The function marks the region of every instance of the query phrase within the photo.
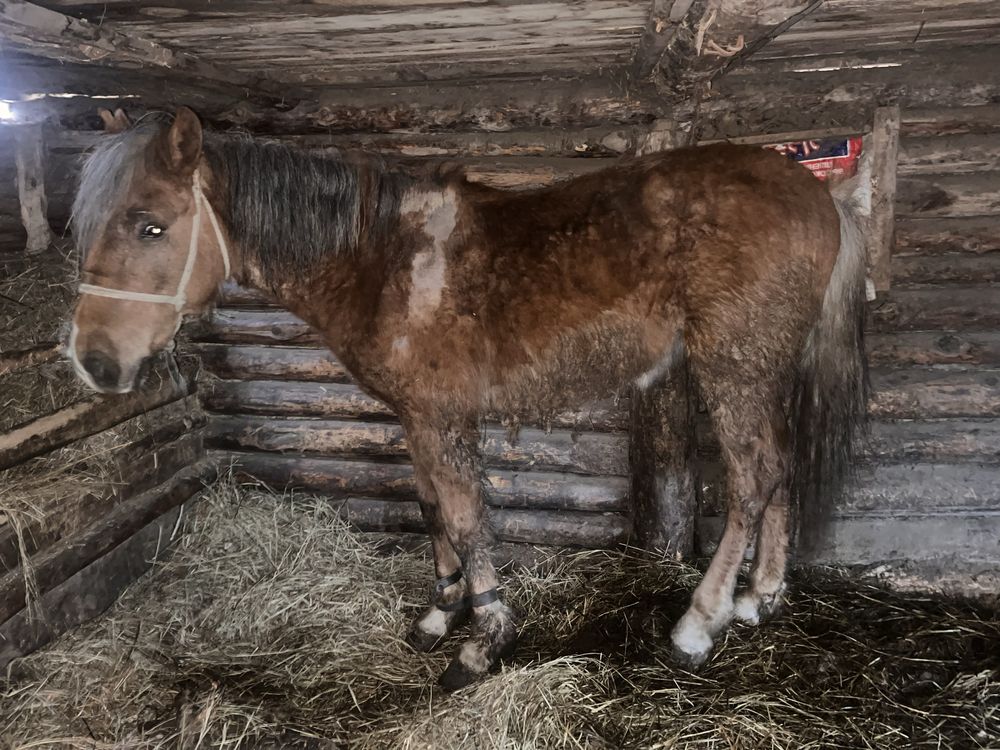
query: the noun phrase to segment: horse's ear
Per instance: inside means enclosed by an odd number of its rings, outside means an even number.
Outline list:
[[[194,171],[201,155],[203,137],[201,124],[197,116],[190,108],[183,106],[178,109],[174,121],[167,134],[168,157],[170,166],[177,171],[186,172]]]
[[[106,134],[114,134],[122,132],[129,128],[131,124],[124,110],[120,108],[116,109],[113,114],[109,109],[101,108],[98,113],[104,125]]]

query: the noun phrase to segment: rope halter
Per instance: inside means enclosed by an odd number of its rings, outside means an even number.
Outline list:
[[[212,225],[218,243],[218,247],[224,263],[225,278],[229,277],[231,268],[227,246],[215,214],[201,187],[199,170],[195,169],[192,179],[192,189],[195,207],[187,257],[177,289],[174,295],[131,291],[84,283],[79,284],[79,293],[116,299],[172,305],[179,314],[187,302],[187,289],[193,272],[198,249],[202,210],[206,212]]]

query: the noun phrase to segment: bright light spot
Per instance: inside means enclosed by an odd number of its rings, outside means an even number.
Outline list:
[[[792,72],[800,73],[813,72],[825,72],[842,70],[861,69],[867,69],[888,68],[901,67],[903,63],[871,63],[869,64],[863,64],[836,66],[813,68],[794,69]]]
[[[12,121],[14,117],[10,102],[0,100],[0,121]]]
[[[75,98],[86,98],[104,100],[131,99],[140,97],[136,95],[94,95],[75,93],[56,93],[44,92],[42,93],[35,93],[27,94],[22,97],[22,101],[35,101],[54,98],[64,99]]]

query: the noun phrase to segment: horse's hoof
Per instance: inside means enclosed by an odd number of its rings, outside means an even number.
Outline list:
[[[484,676],[485,672],[475,672],[462,663],[461,659],[456,657],[451,662],[439,679],[439,685],[447,692],[453,692],[470,685],[476,682]]]
[[[416,625],[414,625],[407,634],[405,640],[408,645],[416,651],[422,653],[427,653],[431,652],[437,648],[447,639],[447,635],[441,635],[425,632]]]
[[[708,660],[713,648],[713,640],[706,630],[685,616],[674,629],[671,635],[673,645],[672,658],[675,663],[684,668],[694,670],[700,667]]]
[[[761,620],[761,614],[758,608],[756,597],[749,592],[739,595],[736,599],[734,609],[734,618],[739,622],[749,626],[756,626],[760,624]]]

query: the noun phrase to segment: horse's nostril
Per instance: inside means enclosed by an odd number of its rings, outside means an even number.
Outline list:
[[[81,365],[90,375],[99,387],[109,389],[118,387],[121,370],[118,364],[110,356],[98,351],[90,351],[85,354],[81,361]]]

